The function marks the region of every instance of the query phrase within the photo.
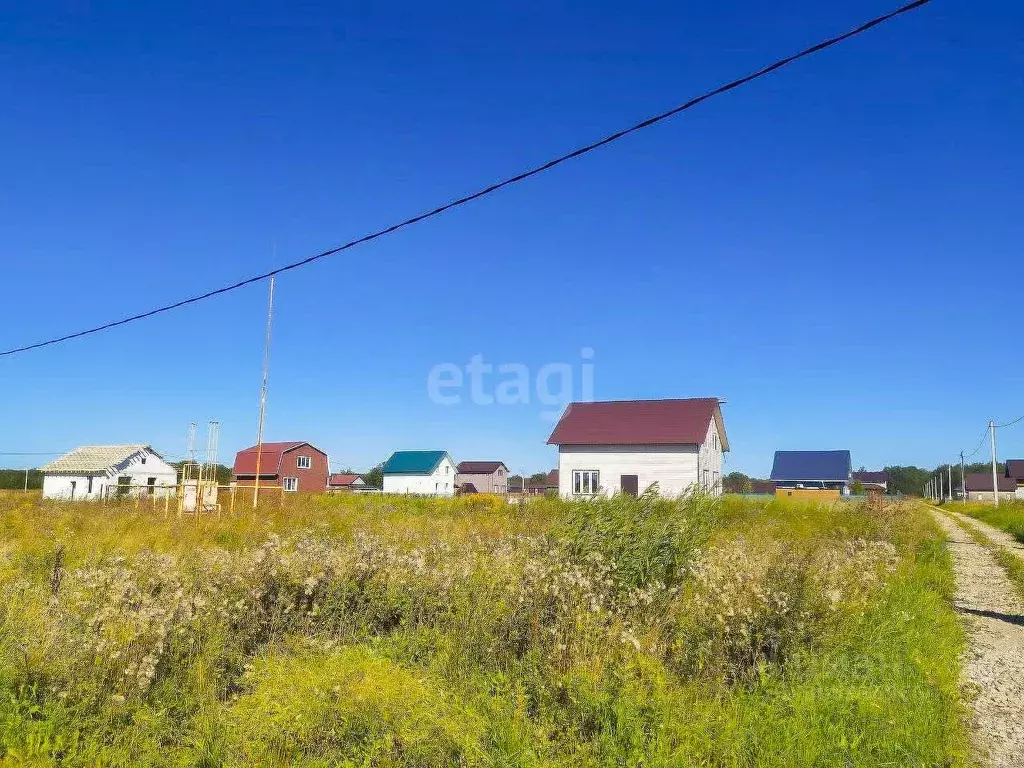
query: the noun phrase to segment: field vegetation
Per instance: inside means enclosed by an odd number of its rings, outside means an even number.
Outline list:
[[[990,503],[977,502],[955,503],[950,507],[955,511],[961,512],[1009,533],[1020,542],[1024,543],[1024,501],[1015,501],[1001,500],[998,508]]]
[[[125,506],[64,505],[14,493],[0,498],[0,759],[11,765],[306,766],[674,766],[967,765],[967,745],[957,681],[963,636],[951,607],[952,571],[943,540],[924,510],[909,503],[872,511],[858,504],[798,504],[772,500],[620,498],[589,503],[542,499],[518,507],[487,495],[450,500],[357,496],[293,499],[282,509],[198,519]]]

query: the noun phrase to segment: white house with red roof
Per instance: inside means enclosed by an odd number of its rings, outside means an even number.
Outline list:
[[[233,471],[234,482],[239,486],[254,486],[259,463],[259,486],[280,487],[287,492],[313,492],[322,493],[326,491],[329,466],[328,455],[308,442],[303,441],[267,442],[239,451],[236,455]]]
[[[719,400],[715,398],[694,398],[571,403],[566,409],[547,442],[558,447],[559,494],[566,497],[582,497],[622,493],[636,496],[655,484],[660,495],[675,496],[695,490],[721,495],[723,454],[729,447]]]

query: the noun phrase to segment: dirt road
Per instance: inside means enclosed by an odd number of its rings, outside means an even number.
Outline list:
[[[969,647],[964,659],[964,673],[975,696],[973,703],[973,724],[976,744],[983,761],[995,768],[1024,767],[1024,605],[1005,573],[985,547],[978,543],[945,512],[934,509],[933,514],[946,533],[953,558],[957,584],[956,609],[963,617],[969,632]],[[995,546],[1019,547],[1015,541],[991,536]],[[988,537],[988,529],[1000,534],[986,525],[981,531]],[[983,525],[973,519],[967,523]]]

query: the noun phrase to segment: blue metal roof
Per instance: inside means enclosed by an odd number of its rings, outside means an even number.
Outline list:
[[[773,467],[770,479],[774,481],[822,481],[845,482],[849,480],[852,470],[851,454],[847,449],[837,451],[775,451]]]
[[[427,475],[432,474],[444,458],[449,456],[446,451],[396,451],[382,467],[382,474],[422,474]]]

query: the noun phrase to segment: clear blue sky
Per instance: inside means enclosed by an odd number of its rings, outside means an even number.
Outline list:
[[[935,464],[974,447],[988,418],[1012,419],[1024,412],[1024,356],[1020,348],[1024,187],[1024,5],[1014,1],[937,0],[918,12],[514,189],[279,279],[266,436],[272,440],[308,439],[329,451],[335,466],[367,467],[396,449],[444,448],[458,459],[502,458],[515,470],[545,470],[555,462],[543,405],[478,405],[440,405],[428,398],[427,373],[440,362],[464,366],[477,354],[493,364],[571,363],[579,377],[581,348],[592,347],[596,398],[722,396],[733,449],[728,468],[765,475],[775,448],[850,448],[856,465]],[[810,2],[346,4],[330,3],[107,3],[72,0],[61,4],[31,3],[0,10],[0,246],[3,256],[0,347],[21,345],[173,301],[348,240],[610,132],[892,7],[889,1]],[[87,443],[146,441],[171,454],[183,453],[188,421],[222,421],[221,459],[255,441],[266,289],[260,286],[91,338],[0,360],[0,451],[52,451]],[[1000,433],[1001,454],[1024,455],[1023,426]]]

